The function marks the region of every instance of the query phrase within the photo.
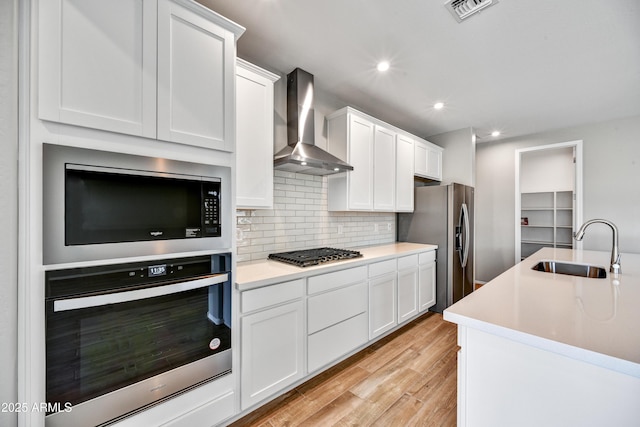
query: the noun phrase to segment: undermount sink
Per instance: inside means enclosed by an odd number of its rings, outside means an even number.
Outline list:
[[[571,263],[548,260],[542,260],[532,267],[532,269],[537,271],[576,276],[590,278],[606,278],[607,274],[606,270],[600,267],[584,264]]]

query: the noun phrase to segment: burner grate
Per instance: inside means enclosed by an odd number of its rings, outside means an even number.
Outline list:
[[[331,248],[318,248],[314,249],[300,250],[270,254],[267,258],[274,260],[291,264],[301,267],[306,267],[328,262],[362,257],[362,255],[359,251]]]

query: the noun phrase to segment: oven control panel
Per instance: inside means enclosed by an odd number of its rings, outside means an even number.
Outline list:
[[[220,205],[220,189],[221,187],[219,182],[215,183],[212,182],[203,184],[203,210],[202,214],[203,222],[203,236],[208,237],[217,237],[221,236]]]

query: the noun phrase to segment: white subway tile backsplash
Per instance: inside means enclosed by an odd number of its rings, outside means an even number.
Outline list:
[[[237,210],[237,230],[238,262],[265,259],[269,253],[326,246],[335,246],[345,248],[391,243],[395,242],[396,216],[392,213],[348,212],[327,212],[327,184],[326,177],[313,176],[280,171],[274,171],[274,209]]]

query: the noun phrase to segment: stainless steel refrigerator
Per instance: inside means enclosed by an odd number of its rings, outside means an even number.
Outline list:
[[[415,187],[414,213],[397,213],[397,241],[407,242],[437,244],[436,305],[430,310],[440,312],[474,290],[474,188],[460,184],[454,183],[448,185]]]

